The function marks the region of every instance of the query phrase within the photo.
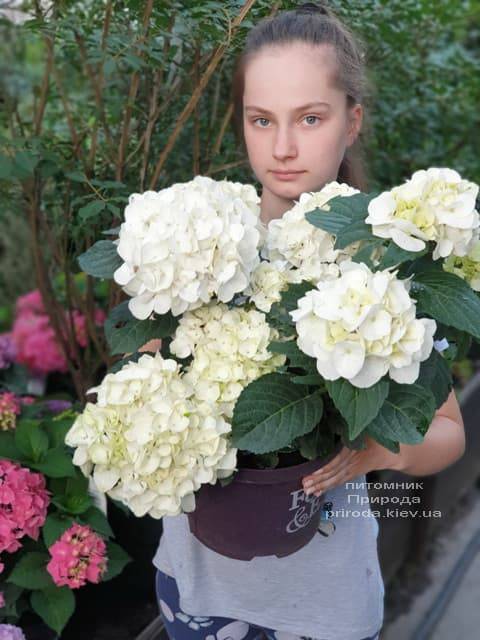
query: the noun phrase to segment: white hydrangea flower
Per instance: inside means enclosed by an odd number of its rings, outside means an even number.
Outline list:
[[[475,202],[480,188],[474,183],[462,179],[458,172],[447,168],[430,168],[416,171],[409,180],[405,183],[381,194],[370,201],[365,222],[372,225],[372,234],[384,238],[390,238],[403,249],[414,252],[424,250],[427,241],[435,242],[433,260],[451,255],[464,256],[472,239],[474,231],[480,224],[478,211],[475,210]]]
[[[298,301],[297,309],[291,312],[298,334],[297,343],[300,349],[309,356],[316,358],[318,371],[327,380],[347,379],[353,385],[360,388],[370,387],[387,374],[398,383],[411,384],[417,379],[421,362],[428,358],[433,347],[433,336],[436,330],[436,322],[431,319],[416,319],[415,314],[415,304],[408,294],[410,281],[397,280],[395,272],[386,271],[371,272],[365,264],[344,261],[340,266],[340,275],[337,280],[321,282]]]
[[[300,280],[311,280],[316,282],[322,279],[337,278],[339,271],[337,262],[341,262],[345,257],[350,258],[345,250],[334,250],[335,237],[329,233],[311,224],[305,217],[306,213],[319,207],[329,211],[328,201],[337,196],[350,196],[360,192],[347,184],[334,181],[329,183],[319,192],[303,192],[296,204],[279,219],[271,220],[268,225],[268,232],[262,251],[262,256],[272,262],[283,261],[288,269],[297,269]]]
[[[300,282],[301,278],[299,272],[295,269],[287,268],[285,261],[278,261],[271,263],[267,261],[262,261],[252,272],[249,285],[244,292],[260,311],[267,313],[270,311],[272,304],[280,301],[282,292],[287,288],[289,283]]]
[[[197,397],[193,388],[180,373],[180,365],[172,359],[164,359],[159,352],[152,356],[144,353],[137,362],[128,362],[119,372],[107,374],[99,386],[89,389],[88,393],[97,392],[97,403],[87,403],[83,413],[77,417],[65,438],[66,444],[75,448],[73,460],[86,476],[93,475],[93,479],[99,490],[124,503],[139,517],[149,513],[154,519],[195,509],[194,492],[205,483],[215,484],[218,478],[227,477],[235,470],[237,462],[237,449],[230,447],[227,434],[231,431],[231,426],[218,411],[217,407]]]
[[[205,176],[196,176],[192,181],[173,185],[158,192],[152,191],[131,194],[125,210],[125,219],[120,228],[117,250],[124,262],[114,273],[114,279],[131,298],[128,306],[135,318],[146,319],[154,312],[164,314],[170,311],[176,316],[209,302],[214,295],[224,302],[230,301],[236,292],[241,292],[248,284],[251,272],[259,263],[259,248],[265,233],[260,218],[259,196],[253,186],[230,182],[226,180],[217,181]]]
[[[196,310],[185,313],[181,319],[170,346],[171,353],[180,358],[185,358],[193,354],[193,359],[187,368],[184,378],[196,391],[198,397],[208,402],[215,402],[224,416],[231,418],[236,401],[242,391],[250,382],[263,375],[272,372],[285,363],[286,357],[282,354],[274,354],[268,351],[268,344],[279,337],[278,332],[269,326],[263,313],[254,309],[236,308],[230,309],[224,304],[211,303]]]
[[[473,290],[480,292],[480,240],[477,232],[469,246],[466,255],[461,257],[452,255],[445,259],[442,266],[445,271],[452,273],[467,281]]]

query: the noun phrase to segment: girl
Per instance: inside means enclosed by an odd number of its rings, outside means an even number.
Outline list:
[[[357,452],[345,448],[324,468],[304,479],[305,493],[324,494],[320,534],[299,551],[283,558],[270,556],[241,561],[225,557],[207,548],[190,533],[187,514],[163,518],[163,535],[153,562],[158,569],[156,585],[159,606],[168,636],[173,640],[252,640],[265,634],[270,639],[377,640],[382,625],[384,588],[377,553],[378,524],[369,509],[357,509],[369,501],[364,474],[375,469],[396,469],[415,476],[436,473],[462,456],[465,445],[463,422],[454,392],[438,411],[427,435],[421,445],[402,445],[396,455],[370,439],[366,448]],[[249,34],[235,74],[233,88],[235,112],[251,167],[262,186],[261,217],[264,223],[283,216],[302,192],[316,191],[334,179],[366,191],[360,159],[354,151],[362,123],[365,80],[361,48],[349,31],[330,10],[309,3],[260,22]],[[355,479],[356,493],[347,488],[346,482]],[[152,342],[142,348],[152,350]]]

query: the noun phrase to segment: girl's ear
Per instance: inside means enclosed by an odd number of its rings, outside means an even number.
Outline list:
[[[349,120],[349,124],[347,142],[347,146],[351,146],[355,141],[361,129],[363,118],[363,108],[361,104],[357,103],[350,109],[348,114]]]

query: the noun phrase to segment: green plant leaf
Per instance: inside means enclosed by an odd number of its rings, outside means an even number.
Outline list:
[[[72,457],[67,451],[64,445],[48,450],[40,461],[31,464],[32,467],[50,477],[56,478],[67,477],[74,477],[76,474],[76,469],[72,462]]]
[[[79,256],[77,260],[80,267],[85,273],[98,278],[107,278],[112,279],[114,272],[124,263],[117,251],[117,246],[113,241],[107,240],[99,240],[84,253]]]
[[[378,267],[379,271],[387,268],[401,264],[408,261],[412,261],[421,257],[428,253],[428,248],[418,252],[410,252],[401,248],[393,242],[390,242],[384,255]]]
[[[20,419],[17,423],[15,431],[15,443],[19,450],[29,459],[35,462],[39,461],[48,449],[48,436],[42,429],[40,421],[36,420]]]
[[[134,352],[152,339],[161,339],[172,335],[175,331],[178,324],[178,318],[176,318],[170,313],[155,317],[155,319],[139,320],[133,317],[128,308],[128,300],[123,302],[112,310],[104,324],[105,335],[110,348],[110,351],[112,355],[128,352]]]
[[[433,393],[418,384],[401,385],[390,381],[390,389],[389,394],[375,419],[370,422],[366,430],[371,436],[381,442],[380,438],[407,444],[416,444],[423,441],[423,435],[428,429],[433,419],[436,408]]]
[[[334,381],[325,381],[325,385],[330,396],[338,410],[345,419],[348,425],[348,430],[349,438],[353,441],[378,414],[389,392],[389,384],[388,380],[380,380],[372,386],[368,388],[358,388],[351,384],[348,380],[343,379],[339,379]]]
[[[75,597],[72,591],[68,586],[60,587],[53,587],[32,593],[30,600],[33,609],[51,629],[60,634],[75,610]]]
[[[120,546],[112,542],[109,541],[106,543],[107,547],[107,556],[108,558],[107,569],[102,579],[102,582],[108,581],[121,573],[125,567],[132,559]]]
[[[0,432],[0,458],[3,458],[15,461],[21,462],[25,460],[25,457],[17,446],[15,442],[15,436],[13,432]]]
[[[115,536],[111,528],[107,518],[103,512],[99,508],[92,506],[79,517],[83,523],[88,525],[97,532],[103,536],[108,538]]]
[[[71,410],[70,413],[61,418],[54,417],[46,419],[43,422],[45,431],[47,432],[49,438],[50,448],[56,448],[65,444],[65,436],[72,426],[79,413]]]
[[[46,567],[50,559],[50,555],[42,552],[29,552],[24,555],[17,561],[6,581],[26,589],[42,589],[53,585],[53,581],[50,575],[47,571]]]
[[[42,530],[42,536],[46,546],[50,547],[67,529],[71,527],[74,522],[72,518],[56,513],[48,515]]]
[[[478,296],[464,280],[453,274],[441,271],[421,271],[415,274],[411,287],[410,295],[417,300],[417,314],[422,313],[448,326],[453,326],[480,339],[480,300]]]
[[[336,196],[328,201],[328,211],[321,208],[317,208],[306,213],[305,217],[311,224],[328,232],[333,235],[338,236],[347,231],[348,227],[355,222],[363,222],[368,214],[368,203],[378,194],[371,194],[360,193],[350,196]],[[370,230],[369,236],[372,235]],[[370,225],[366,228],[370,229]]]
[[[268,350],[273,353],[278,353],[286,355],[289,363],[289,366],[293,368],[300,368],[313,375],[319,375],[316,365],[316,360],[302,352],[299,348],[296,340],[290,340],[286,341],[272,341],[268,346]]]
[[[431,391],[435,398],[435,405],[437,410],[446,401],[453,386],[453,378],[449,367],[444,357],[434,349],[433,349],[429,358],[425,361],[421,363],[419,376],[415,383]]]
[[[96,216],[105,209],[106,203],[103,201],[95,200],[80,208],[78,212],[79,218],[84,221]]]
[[[275,373],[270,373],[255,380],[243,389],[235,405],[232,422],[232,445],[241,449],[258,454],[269,453],[291,444],[294,439],[312,430],[320,421],[323,411],[322,393],[318,390],[311,392],[309,387],[291,383],[290,376]]]

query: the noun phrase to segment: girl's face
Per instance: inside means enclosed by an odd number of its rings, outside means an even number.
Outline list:
[[[267,194],[270,200],[287,201],[297,199],[302,192],[319,190],[328,182],[336,180],[346,148],[354,142],[361,127],[362,107],[358,104],[348,109],[345,93],[334,87],[332,81],[335,71],[334,50],[328,45],[315,46],[302,43],[293,43],[279,47],[267,48],[261,51],[250,61],[245,71],[243,106],[243,120],[245,141],[250,164],[258,180],[263,186],[262,197]],[[283,176],[276,171],[299,172]]]

